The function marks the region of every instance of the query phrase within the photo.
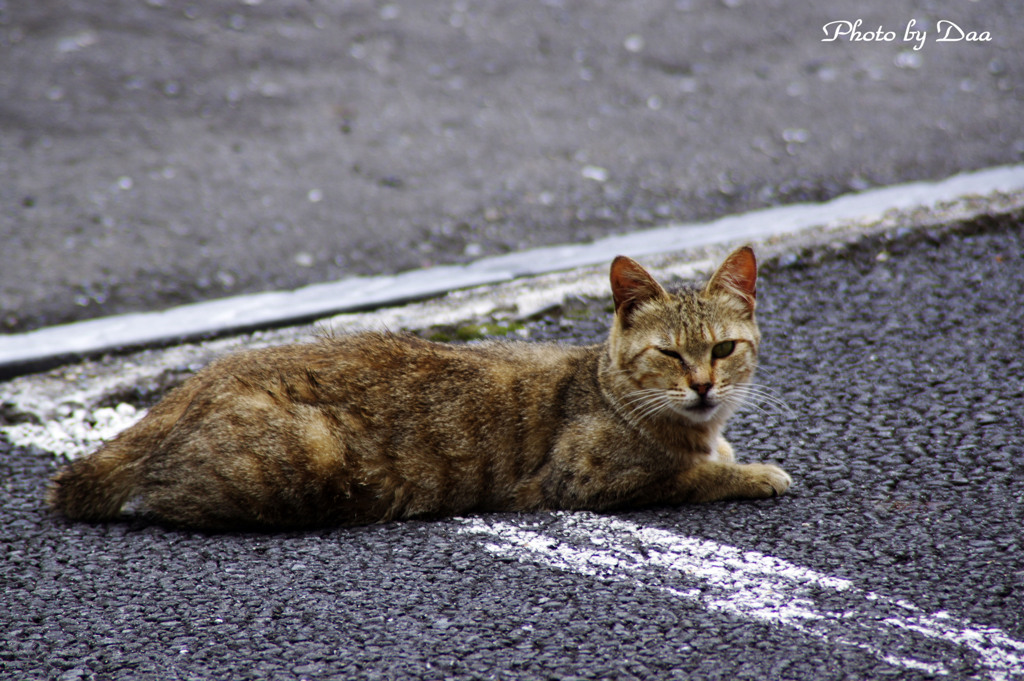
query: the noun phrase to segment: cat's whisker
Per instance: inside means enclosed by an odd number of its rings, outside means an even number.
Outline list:
[[[734,386],[734,391],[742,395],[762,400],[780,404],[784,404],[783,399],[773,391],[762,387],[742,386]]]
[[[629,393],[623,400],[624,404],[640,401],[655,396],[664,394],[664,390],[652,388],[642,389]]]
[[[731,395],[737,402],[747,406],[760,408],[766,408],[762,411],[774,411],[789,416],[793,416],[793,409],[783,400],[773,395],[768,395],[756,392],[741,390],[737,390]]]
[[[642,415],[649,411],[652,407],[660,407],[666,400],[663,396],[651,395],[639,396],[631,401],[623,403],[623,406],[626,407],[631,415]]]
[[[625,417],[631,421],[640,421],[651,418],[672,407],[672,400],[662,389],[641,389],[628,394],[620,403],[626,411]]]
[[[737,383],[732,386],[733,387],[746,390],[752,390],[762,392],[766,394],[774,394],[776,390],[766,385],[758,383],[748,382],[746,383]]]
[[[671,399],[666,396],[651,401],[646,409],[638,415],[642,418],[649,418],[657,415],[666,410],[670,409],[672,405]]]
[[[657,388],[647,388],[635,390],[629,393],[624,397],[623,402],[631,402],[644,399],[652,396],[663,395],[665,391]]]
[[[637,422],[638,422],[650,419],[669,409],[670,405],[666,403],[662,403],[660,404],[651,404],[645,411],[631,416]]]
[[[755,403],[732,397],[728,398],[724,398],[723,402],[736,411],[740,411],[745,409],[754,410],[762,414],[771,415],[778,412],[777,410],[767,409]]]
[[[764,365],[758,364],[756,368],[756,374],[761,377],[771,378],[775,378],[777,374],[775,369],[767,369]]]
[[[795,412],[788,404],[771,389],[766,386],[754,384],[738,384],[731,387],[725,398],[738,408],[748,407],[756,409],[764,414],[777,413],[792,417]]]
[[[792,411],[786,402],[773,390],[765,386],[748,384],[736,386],[738,392],[745,397],[753,398],[757,401],[765,402],[773,405],[788,411]]]

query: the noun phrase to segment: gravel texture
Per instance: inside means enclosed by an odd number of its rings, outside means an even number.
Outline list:
[[[133,520],[98,526],[63,523],[41,509],[44,482],[57,463],[47,452],[0,446],[0,631],[0,677],[24,679],[632,678],[771,679],[934,678],[936,669],[919,660],[939,659],[950,679],[999,678],[971,648],[909,630],[875,635],[894,607],[885,598],[910,602],[924,613],[948,613],[945,622],[970,622],[977,631],[994,626],[1013,641],[1024,641],[1024,308],[1024,229],[1019,216],[944,229],[874,237],[839,249],[818,248],[766,263],[758,291],[763,337],[761,378],[788,407],[752,409],[736,417],[728,430],[741,459],[778,461],[795,477],[791,493],[779,499],[631,512],[593,522],[624,521],[762,554],[853,583],[848,590],[811,589],[819,608],[849,609],[851,594],[865,594],[854,620],[836,626],[863,627],[860,646],[823,639],[804,630],[717,610],[672,594],[692,578],[668,574],[630,582],[601,569],[590,574],[496,553],[489,539],[465,531],[467,521],[411,522],[344,530],[281,534],[205,534],[176,531]],[[595,299],[525,324],[529,337],[589,342],[605,333],[607,301]],[[512,523],[561,538],[573,521],[570,513],[484,516],[483,523]],[[1002,678],[1024,677],[1024,664],[1009,663]]]

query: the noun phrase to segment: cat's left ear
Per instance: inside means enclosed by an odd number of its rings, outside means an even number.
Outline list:
[[[634,312],[641,304],[649,300],[667,295],[663,288],[646,270],[633,260],[625,256],[620,255],[615,258],[611,267],[610,279],[616,313],[621,319],[623,327],[628,327]]]
[[[748,245],[735,250],[729,255],[711,278],[707,285],[706,291],[721,290],[738,297],[743,300],[752,313],[755,307],[757,270],[756,259],[753,251]]]

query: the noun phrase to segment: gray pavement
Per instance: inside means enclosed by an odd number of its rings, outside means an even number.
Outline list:
[[[791,249],[764,261],[758,292],[764,342],[760,380],[787,404],[784,410],[765,404],[737,416],[728,430],[741,459],[779,461],[795,478],[791,495],[768,501],[647,510],[604,516],[585,514],[506,514],[306,533],[209,535],[169,530],[137,519],[100,526],[63,523],[40,507],[45,478],[57,465],[52,453],[0,440],[0,583],[0,675],[25,679],[352,678],[519,678],[1024,679],[1024,495],[1024,228],[1024,213],[998,217],[981,216],[966,224],[877,234],[850,243]],[[580,298],[525,325],[529,338],[589,342],[606,333],[608,300]],[[122,392],[113,398],[138,402],[147,396]]]
[[[1016,162],[1024,152],[1022,108],[1024,12],[1018,0],[770,3],[737,0],[607,1],[420,0],[414,3],[228,0],[73,0],[0,3],[0,330],[15,331],[118,312],[148,310],[190,301],[468,260],[538,245],[575,242],[670,221],[702,220],[750,209]],[[881,42],[822,41],[827,22],[861,19],[863,32],[882,26],[894,36]],[[942,20],[951,21],[988,41],[939,42]],[[902,37],[909,22],[929,33],[920,50]]]

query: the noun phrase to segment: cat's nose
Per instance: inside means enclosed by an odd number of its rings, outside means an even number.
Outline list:
[[[712,383],[691,383],[690,386],[699,396],[705,396],[712,387]]]

